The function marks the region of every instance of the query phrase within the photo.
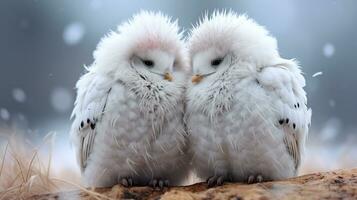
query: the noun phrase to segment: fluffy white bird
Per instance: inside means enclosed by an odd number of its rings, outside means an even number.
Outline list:
[[[286,178],[296,175],[300,163],[311,116],[311,110],[307,108],[307,101],[304,89],[305,80],[297,63],[293,60],[288,60],[281,58],[278,52],[276,39],[270,35],[266,29],[244,15],[240,16],[233,12],[215,12],[212,16],[203,18],[200,22],[191,32],[188,44],[190,53],[193,77],[188,86],[187,97],[187,112],[185,117],[190,138],[190,151],[193,155],[192,162],[195,171],[200,178],[207,179],[209,186],[220,185],[225,181],[235,181],[251,183]]]
[[[94,62],[76,84],[77,90],[77,96],[72,116],[74,119],[71,131],[71,137],[82,173],[84,183],[89,186],[103,187],[120,183],[125,186],[140,185],[150,185],[154,187],[161,187],[179,184],[186,177],[187,171],[186,153],[187,149],[186,140],[187,136],[183,126],[183,108],[185,77],[185,52],[181,34],[177,22],[160,13],[142,11],[127,22],[119,26],[117,31],[112,32],[102,39],[94,53]]]

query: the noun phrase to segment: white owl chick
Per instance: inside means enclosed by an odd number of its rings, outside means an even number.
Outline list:
[[[207,179],[209,186],[220,185],[225,181],[244,182],[250,183],[287,178],[296,175],[307,135],[312,111],[306,107],[307,100],[304,89],[305,80],[296,61],[281,58],[278,52],[276,39],[269,35],[268,31],[251,19],[245,16],[239,16],[233,12],[216,12],[210,17],[205,17],[191,32],[188,44],[191,58],[193,78],[188,86],[187,97],[187,110],[186,117],[188,130],[190,137],[190,151],[193,155],[192,162],[195,171],[200,178]]]
[[[88,69],[87,73],[83,75],[77,83],[77,97],[72,115],[74,119],[71,131],[71,138],[74,145],[85,185],[98,187],[111,186],[120,182],[123,186],[141,185],[150,185],[154,187],[163,187],[169,185],[177,185],[186,177],[187,167],[186,153],[187,149],[186,140],[187,136],[183,126],[183,106],[185,78],[184,44],[181,40],[182,35],[179,31],[177,21],[173,22],[170,18],[160,13],[142,11],[127,22],[119,26],[117,31],[112,32],[102,39],[94,53],[94,62]]]

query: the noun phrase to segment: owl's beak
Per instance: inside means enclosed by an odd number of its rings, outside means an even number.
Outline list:
[[[198,84],[203,78],[203,76],[198,74],[197,74],[193,76],[192,77],[191,79],[192,83],[194,83]]]
[[[172,75],[170,73],[166,72],[164,75],[164,79],[170,81],[174,80],[173,79]]]

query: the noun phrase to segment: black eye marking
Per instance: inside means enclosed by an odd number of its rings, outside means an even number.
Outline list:
[[[223,60],[223,58],[217,58],[213,60],[212,59],[211,64],[213,66],[217,66],[221,64]]]
[[[154,66],[154,62],[151,60],[142,60],[143,64],[150,68]]]

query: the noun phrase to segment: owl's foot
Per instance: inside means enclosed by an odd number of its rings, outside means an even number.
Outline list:
[[[133,182],[132,178],[128,177],[126,178],[121,178],[120,180],[120,184],[125,187],[129,187],[133,186]]]
[[[155,188],[153,189],[157,188],[162,190],[165,187],[169,187],[169,182],[168,180],[158,179],[152,179],[149,183],[148,185],[153,188]]]
[[[223,184],[225,180],[225,176],[220,176],[216,175],[214,176],[213,176],[207,179],[207,181],[206,181],[208,185],[208,187],[220,186],[223,185]]]
[[[263,178],[262,175],[256,175],[258,176],[250,175],[248,178],[247,182],[248,184],[259,183],[263,182]]]

